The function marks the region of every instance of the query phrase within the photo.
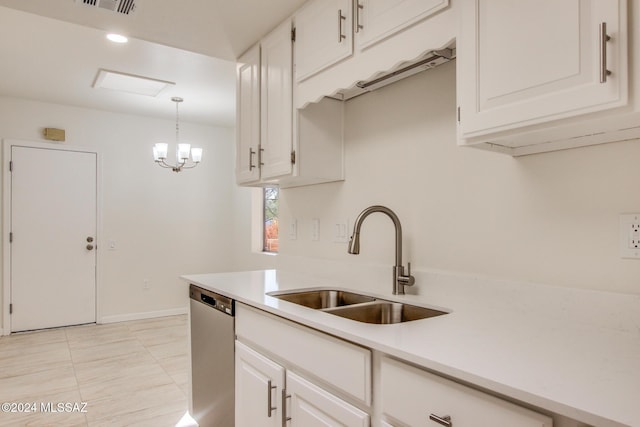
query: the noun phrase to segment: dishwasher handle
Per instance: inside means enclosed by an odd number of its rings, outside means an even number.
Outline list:
[[[211,296],[210,296],[203,293],[201,294],[200,295],[200,300],[204,303],[213,307],[215,307],[216,303],[216,299]]]
[[[231,316],[235,316],[235,301],[231,298],[219,294],[199,287],[192,284],[190,286],[190,298],[216,310]]]

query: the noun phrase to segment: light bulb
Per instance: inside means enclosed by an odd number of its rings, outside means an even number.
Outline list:
[[[198,163],[201,161],[202,157],[203,149],[201,148],[195,148],[195,147],[191,149],[191,154],[192,160],[194,163]]]

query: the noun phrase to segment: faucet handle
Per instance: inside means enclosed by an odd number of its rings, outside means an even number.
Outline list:
[[[411,263],[407,261],[407,274],[402,276],[404,276],[402,281],[404,286],[410,286],[414,285],[415,281],[415,279],[411,274]]]

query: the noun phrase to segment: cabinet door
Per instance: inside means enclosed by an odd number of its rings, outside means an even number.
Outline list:
[[[300,81],[351,55],[353,51],[352,28],[352,0],[314,0],[307,3],[295,16],[296,40],[294,45],[295,53],[295,67],[296,81]]]
[[[236,334],[239,341],[247,342],[272,353],[310,374],[312,379],[336,389],[355,401],[367,406],[371,404],[371,371],[372,367],[370,350],[256,309],[236,303]]]
[[[443,425],[434,418],[444,419],[450,417],[451,426],[460,427],[492,426],[497,427],[552,427],[553,422],[551,418],[481,392],[407,365],[393,359],[383,358],[381,365],[381,389],[382,408],[385,415],[403,425],[437,427]]]
[[[356,20],[354,28],[356,32],[356,43],[359,49],[363,49],[374,44],[431,15],[450,4],[448,0],[356,0]]]
[[[286,375],[288,397],[290,401],[288,408],[288,415],[291,419],[290,427],[325,427],[329,426],[344,427],[364,427],[369,426],[369,418],[367,414],[297,375],[288,371]]]
[[[625,105],[627,100],[626,42],[626,1],[620,0],[465,0],[461,11],[460,36],[458,40],[458,90],[460,106],[461,137],[471,137]],[[606,23],[606,31],[612,38],[608,41],[602,39],[601,23]],[[601,70],[611,70],[611,75],[601,77]]]
[[[256,181],[260,178],[258,159],[260,140],[260,46],[256,45],[239,58],[237,64],[237,104],[236,133],[237,137],[236,146],[236,179],[239,184]]]
[[[291,152],[292,148],[292,101],[292,58],[291,21],[287,20],[261,41],[261,145],[262,153],[261,157],[263,165],[261,171],[262,179],[269,178],[290,174],[292,170]]]
[[[282,391],[284,387],[284,368],[236,340],[235,347],[236,351],[235,362],[236,387],[235,404],[235,425],[239,427],[280,427],[282,420]]]

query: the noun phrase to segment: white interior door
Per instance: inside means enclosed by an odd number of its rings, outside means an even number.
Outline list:
[[[97,210],[97,153],[13,146],[11,150],[12,171],[11,176],[11,302],[12,306],[11,327],[12,332],[96,322],[96,254]]]

